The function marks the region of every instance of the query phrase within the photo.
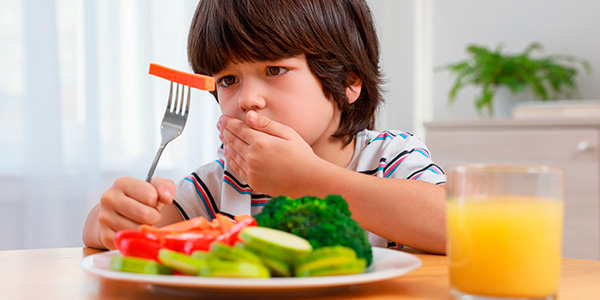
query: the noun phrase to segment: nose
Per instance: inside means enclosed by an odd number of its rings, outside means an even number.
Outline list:
[[[246,80],[241,86],[239,95],[238,104],[241,111],[245,113],[250,110],[259,110],[265,108],[266,102],[265,97],[263,93],[265,90],[260,83],[250,80]]]

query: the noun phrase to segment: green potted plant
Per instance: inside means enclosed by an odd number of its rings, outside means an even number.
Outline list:
[[[577,92],[576,77],[578,73],[576,66],[581,66],[590,75],[591,67],[588,61],[568,55],[553,55],[542,57],[532,57],[531,53],[535,50],[541,50],[542,46],[535,41],[525,48],[523,52],[515,54],[508,54],[502,53],[502,45],[498,46],[494,51],[482,46],[468,45],[466,52],[470,55],[467,59],[440,67],[440,70],[447,70],[457,76],[449,92],[449,104],[454,103],[458,92],[467,86],[475,86],[481,89],[475,100],[475,106],[478,113],[483,116],[486,109],[489,117],[494,115],[493,101],[498,88],[505,87],[514,95],[530,90],[532,96],[537,100],[548,101],[552,96],[559,95],[572,96],[572,92]]]

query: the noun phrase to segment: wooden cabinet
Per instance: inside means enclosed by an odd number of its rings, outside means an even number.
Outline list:
[[[565,212],[563,257],[600,260],[600,162],[600,153],[598,149],[600,134],[600,120],[512,120],[457,121],[443,121],[426,123],[426,143],[430,150],[434,161],[443,168],[451,164],[462,163],[517,164],[544,164],[564,168],[566,178],[565,189]]]

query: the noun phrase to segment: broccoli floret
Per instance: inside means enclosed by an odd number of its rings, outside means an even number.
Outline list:
[[[327,202],[328,206],[333,207],[335,208],[349,217],[351,216],[351,213],[348,208],[347,202],[339,195],[328,195],[323,201]]]
[[[315,249],[326,246],[341,245],[349,247],[355,250],[358,256],[366,259],[369,266],[372,261],[372,251],[365,230],[352,218],[346,202],[341,196],[331,195],[323,199],[307,196],[295,199],[285,196],[274,197],[266,203],[261,213],[254,216],[259,226],[268,227],[285,231],[306,238]]]

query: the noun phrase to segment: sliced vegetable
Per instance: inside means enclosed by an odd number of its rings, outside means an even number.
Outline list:
[[[192,253],[199,250],[204,251],[208,251],[212,242],[217,238],[214,235],[210,234],[204,234],[204,236],[203,237],[199,237],[191,240],[186,241],[184,245],[183,253],[190,255]]]
[[[205,251],[200,250],[192,252],[190,256],[196,259],[207,260],[213,259],[215,258],[209,251]]]
[[[238,241],[238,237],[241,230],[247,227],[252,226],[257,226],[256,220],[250,217],[251,218],[246,218],[242,219],[232,227],[226,232],[222,234],[217,238],[216,242],[221,242],[232,246]]]
[[[220,242],[216,242],[211,244],[210,248],[210,252],[213,256],[218,258],[222,260],[233,261],[238,261],[251,263],[258,264],[262,264],[261,259],[255,254],[245,249],[237,248]]]
[[[251,215],[245,214],[242,215],[234,216],[234,220],[238,223],[246,219],[254,219]]]
[[[262,257],[261,258],[262,262],[270,271],[273,276],[282,277],[289,277],[293,275],[291,266],[288,264],[277,259],[272,258],[264,256]]]
[[[197,276],[220,277],[232,277],[255,278],[270,278],[270,272],[265,266],[257,264],[235,261],[227,261],[216,259],[208,260],[209,268],[200,270]]]
[[[214,78],[206,75],[188,73],[166,67],[157,64],[151,63],[149,70],[149,74],[150,74],[175,82],[202,90],[213,91],[215,90],[215,82]]]
[[[217,224],[217,228],[221,231],[221,234],[225,233],[228,231],[236,224],[235,221],[228,217],[222,214],[218,213],[217,212],[216,217],[213,221]]]
[[[313,268],[301,267],[295,270],[295,276],[299,277],[316,276],[328,276],[345,275],[356,274],[364,272],[367,264],[365,258],[357,258],[357,259],[343,263],[329,264]]]
[[[115,244],[115,245],[119,245],[120,242],[124,239],[135,238],[139,238],[154,241],[158,243],[160,243],[159,239],[155,236],[151,234],[142,232],[137,230],[121,230],[116,232],[114,236]]]
[[[279,230],[263,227],[246,227],[239,233],[239,240],[260,256],[265,256],[282,261],[289,264],[292,264],[300,257],[308,253],[313,249],[309,242],[305,239],[296,235]]]
[[[111,270],[134,273],[151,274],[156,274],[169,275],[173,273],[173,269],[169,267],[160,264],[155,261],[141,258],[133,257],[127,257],[120,255],[116,255],[112,257],[110,265]]]
[[[140,226],[140,232],[150,234],[158,238],[159,241],[162,245],[165,241],[165,236],[172,234],[172,233],[168,231],[164,231],[157,227],[156,227],[149,225],[145,225],[145,224]]]
[[[279,259],[274,258],[267,255],[260,255],[260,251],[253,249],[249,246],[245,244],[240,241],[235,243],[234,247],[246,250],[255,254],[259,255],[262,262],[270,271],[272,276],[288,277],[293,275],[292,269],[292,265]]]
[[[194,230],[198,230],[213,229],[209,222],[205,217],[200,216],[194,218],[171,224],[160,228],[161,231],[169,231],[173,233],[179,233],[188,232]]]
[[[196,250],[208,250],[211,242],[217,238],[214,235],[210,234],[191,232],[187,232],[189,233],[172,234],[165,236],[164,248],[184,253],[189,255],[192,252]]]
[[[184,274],[191,275],[196,275],[202,270],[208,268],[208,263],[207,261],[194,258],[182,253],[175,251],[163,248],[159,252],[158,258],[161,263],[178,271]]]
[[[361,273],[366,269],[366,260],[362,258],[357,258],[356,253],[353,249],[348,247],[338,245],[336,246],[328,246],[316,249],[299,259],[296,265],[295,271],[295,275],[299,277],[312,276],[322,276],[343,275]]]
[[[302,267],[309,267],[309,268],[338,263],[343,263],[357,259],[356,253],[353,249],[348,247],[338,245],[336,246],[328,246],[319,248],[314,250],[308,254],[299,259],[296,265],[297,268]]]
[[[136,237],[131,237],[129,238],[120,238],[117,247],[120,252],[125,256],[143,258],[158,261],[158,251],[163,247],[160,243],[156,241],[148,239]]]

